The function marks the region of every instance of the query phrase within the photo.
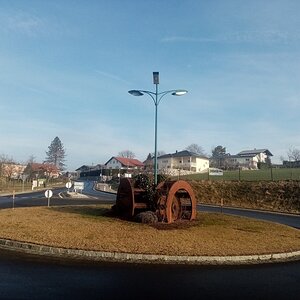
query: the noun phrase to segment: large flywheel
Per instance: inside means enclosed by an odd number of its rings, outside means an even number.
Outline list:
[[[157,186],[158,202],[158,208],[162,221],[166,221],[167,223],[171,223],[177,220],[183,219],[192,220],[196,218],[196,201],[194,193],[190,185],[186,181],[181,180],[177,181],[165,181],[161,183]]]

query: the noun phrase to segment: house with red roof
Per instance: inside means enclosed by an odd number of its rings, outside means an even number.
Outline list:
[[[60,174],[58,169],[54,164],[46,163],[29,163],[25,169],[24,172],[24,174],[28,174],[30,178],[41,177],[54,178],[58,178]]]
[[[131,158],[119,157],[114,157],[116,156],[112,157],[105,163],[105,165],[107,169],[120,169],[137,170],[142,169],[144,166],[144,164],[140,161],[136,159]]]

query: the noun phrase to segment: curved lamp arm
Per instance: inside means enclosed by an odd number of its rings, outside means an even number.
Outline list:
[[[155,105],[158,106],[158,105],[163,97],[168,94],[172,94],[174,96],[181,96],[187,93],[189,91],[181,89],[179,90],[172,90],[161,92],[156,94],[156,93],[150,91],[140,90],[132,90],[128,91],[131,95],[136,96],[143,96],[144,94],[148,94],[152,99]]]

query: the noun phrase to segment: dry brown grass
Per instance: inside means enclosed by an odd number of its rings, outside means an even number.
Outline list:
[[[130,222],[110,216],[108,206],[97,205],[92,206],[39,207],[30,208],[6,209],[0,211],[0,237],[15,240],[66,248],[120,252],[161,254],[174,255],[235,255],[262,254],[300,250],[300,231],[283,225],[214,213],[198,213],[197,221],[176,223],[170,225],[160,224],[153,226]]]

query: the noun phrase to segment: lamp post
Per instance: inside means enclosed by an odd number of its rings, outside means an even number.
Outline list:
[[[154,103],[155,107],[155,139],[154,160],[154,181],[155,187],[157,184],[157,120],[158,106],[162,99],[165,95],[170,94],[174,96],[181,96],[187,93],[187,90],[180,89],[176,90],[170,90],[162,92],[158,92],[159,76],[159,72],[153,72],[153,82],[155,85],[155,92],[148,91],[142,90],[130,90],[129,93],[134,96],[142,96],[145,94],[149,95],[152,99]]]

